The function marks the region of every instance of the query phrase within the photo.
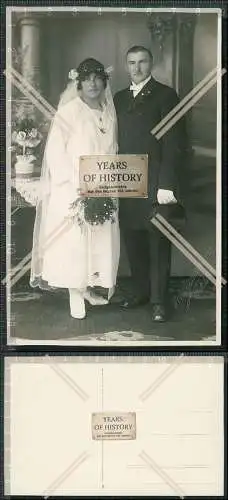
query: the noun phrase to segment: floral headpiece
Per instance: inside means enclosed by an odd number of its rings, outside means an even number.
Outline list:
[[[110,66],[106,69],[104,69],[103,65],[94,64],[92,59],[89,65],[87,61],[81,65],[79,65],[79,72],[78,70],[74,68],[70,70],[68,74],[68,78],[73,81],[77,80],[79,78],[80,74],[88,74],[94,71],[95,73],[109,76],[112,72],[114,68],[112,67],[114,66]]]

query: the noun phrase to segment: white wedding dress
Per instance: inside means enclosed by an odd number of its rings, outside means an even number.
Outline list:
[[[76,200],[79,186],[79,156],[98,154],[104,155],[117,154],[116,119],[105,106],[102,115],[102,122],[105,130],[103,134],[99,128],[99,112],[92,110],[79,96],[59,108],[54,119],[47,143],[45,157],[45,173],[41,182],[41,190],[43,201],[43,208],[39,214],[39,205],[37,209],[37,219],[34,231],[34,247],[30,282],[32,286],[40,286],[43,281],[52,287],[75,289],[84,289],[89,286],[98,286],[111,289],[115,286],[119,262],[120,246],[120,240],[118,218],[118,211],[114,223],[107,221],[102,225],[92,226],[85,224],[82,229],[73,219],[67,221],[70,203]],[[46,242],[50,240],[50,234],[54,234],[52,243],[46,245],[46,249],[42,251]],[[65,225],[62,232],[55,235],[56,229]]]

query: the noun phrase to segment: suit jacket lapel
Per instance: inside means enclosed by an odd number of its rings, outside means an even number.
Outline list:
[[[150,96],[151,94],[154,90],[156,86],[156,80],[152,77],[136,96],[135,99],[134,97],[135,102],[140,101],[142,101],[144,97]]]
[[[136,96],[136,97],[133,96],[133,92],[129,90],[128,89],[129,99],[129,111],[131,111],[135,109],[139,106],[144,103],[147,98],[151,96],[152,95],[156,88],[156,80],[152,77]]]

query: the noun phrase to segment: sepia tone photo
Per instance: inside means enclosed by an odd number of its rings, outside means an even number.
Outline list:
[[[221,81],[223,73],[221,65],[221,9],[196,9],[45,7],[7,8],[7,153],[8,271],[5,281],[8,292],[8,344],[112,345],[128,346],[159,345],[212,345],[221,343],[221,288],[226,282],[221,273]]]

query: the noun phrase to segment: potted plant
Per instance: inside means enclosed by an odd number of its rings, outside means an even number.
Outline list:
[[[35,169],[35,164],[37,157],[35,153],[42,140],[42,135],[35,125],[34,121],[28,118],[25,118],[18,123],[12,135],[12,142],[14,151],[16,155],[15,172],[17,177],[29,177],[34,175]]]

